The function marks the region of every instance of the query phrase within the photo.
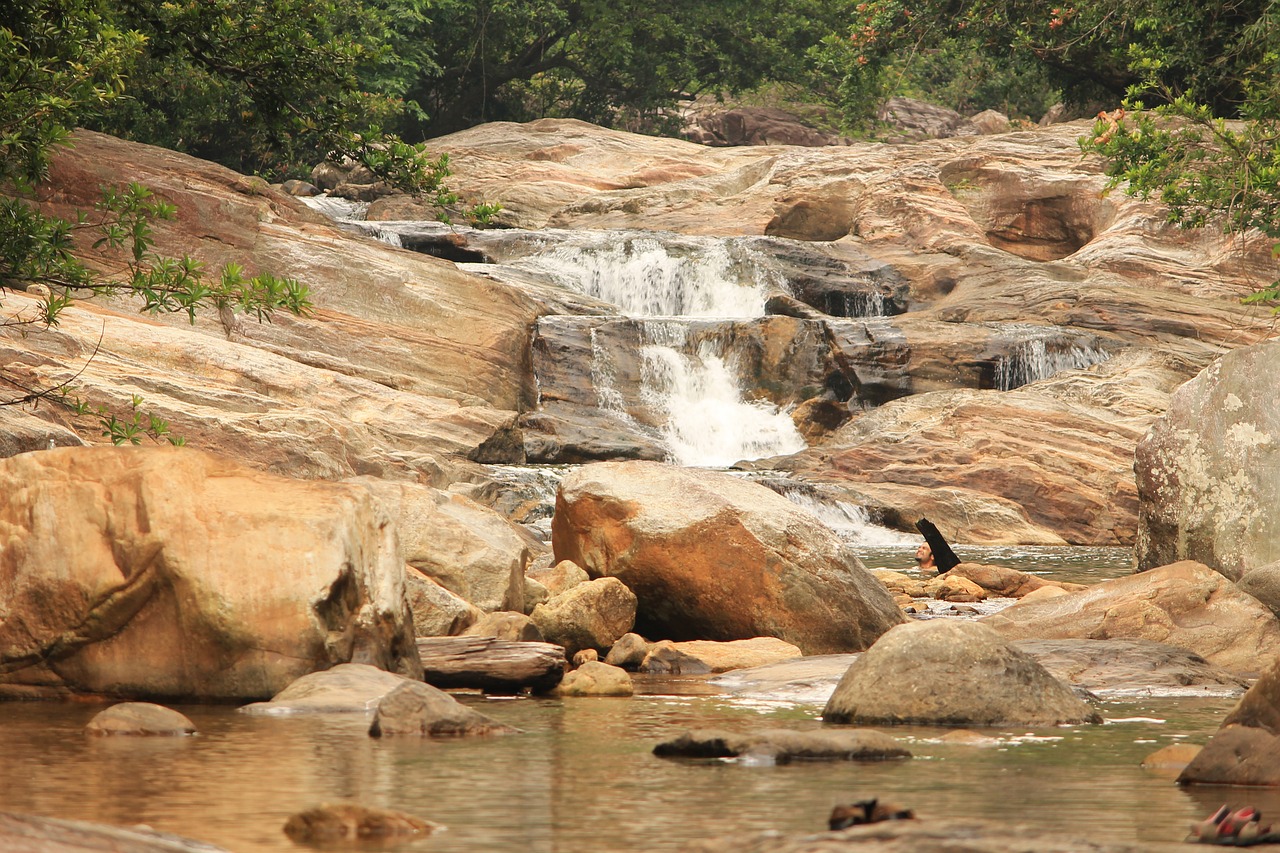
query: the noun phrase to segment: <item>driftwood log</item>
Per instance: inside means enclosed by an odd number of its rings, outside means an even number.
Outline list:
[[[557,686],[563,677],[566,664],[564,647],[549,643],[508,641],[486,636],[459,636],[455,637],[417,637],[418,651],[424,667],[424,680],[433,686],[443,689],[476,688],[491,693],[516,693],[528,688],[536,692],[548,691]]]

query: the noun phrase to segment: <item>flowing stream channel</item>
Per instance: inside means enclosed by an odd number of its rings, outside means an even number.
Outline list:
[[[983,818],[1155,849],[1183,841],[1189,825],[1225,802],[1254,805],[1273,817],[1280,808],[1280,792],[1180,789],[1166,776],[1141,769],[1142,758],[1167,744],[1206,741],[1238,697],[1199,693],[1098,697],[1103,725],[988,730],[981,746],[946,741],[946,730],[907,726],[893,731],[914,754],[911,760],[880,763],[800,763],[776,766],[721,760],[674,761],[653,756],[654,745],[689,728],[816,728],[833,682],[804,683],[751,691],[724,680],[637,677],[638,696],[626,699],[491,698],[463,693],[461,700],[522,731],[506,737],[448,740],[368,737],[368,717],[358,714],[259,718],[218,706],[179,707],[201,731],[189,738],[90,738],[82,728],[99,708],[77,704],[7,703],[0,706],[0,772],[7,810],[128,825],[140,823],[247,853],[298,850],[281,832],[287,816],[325,801],[348,801],[405,811],[448,827],[425,840],[380,846],[378,850],[486,853],[644,853],[676,850],[697,839],[761,831],[820,833],[834,804],[875,796],[913,807],[921,819]],[[785,410],[744,394],[731,351],[689,341],[691,320],[760,317],[766,293],[781,286],[759,272],[748,246],[731,241],[663,240],[636,234],[597,234],[588,245],[526,252],[516,263],[525,273],[549,277],[643,324],[643,386],[665,418],[659,430],[671,459],[680,464],[719,467],[744,459],[795,452],[805,446]],[[1130,554],[1120,549],[959,549],[961,556],[1088,584],[1128,573]],[[877,528],[861,509],[797,494],[874,568],[909,569],[915,538]],[[1020,360],[1010,359],[1001,385],[1012,388],[1057,365],[1032,342]],[[602,409],[626,410],[609,396],[611,353],[598,352],[591,367]],[[545,467],[505,474],[539,481],[552,493],[559,470]]]

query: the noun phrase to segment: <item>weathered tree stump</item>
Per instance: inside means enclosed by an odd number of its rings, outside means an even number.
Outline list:
[[[417,637],[418,651],[424,667],[424,682],[442,689],[475,688],[491,693],[516,693],[528,688],[536,692],[548,691],[558,685],[565,671],[566,660],[563,646],[548,643],[508,641],[486,636],[458,636],[454,637]]]

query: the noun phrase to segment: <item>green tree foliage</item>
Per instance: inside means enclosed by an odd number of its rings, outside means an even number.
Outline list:
[[[46,177],[52,151],[70,141],[69,121],[119,101],[123,92],[123,74],[142,42],[138,34],[114,29],[99,16],[91,0],[14,0],[0,11],[0,297],[13,289],[44,294],[36,312],[0,315],[0,328],[32,330],[53,326],[76,293],[136,295],[142,298],[144,312],[185,312],[194,320],[196,309],[207,306],[250,312],[262,319],[281,308],[301,314],[309,308],[307,288],[295,281],[266,274],[246,277],[240,267],[228,266],[213,281],[205,277],[200,263],[190,258],[169,258],[153,253],[152,221],[173,217],[175,210],[143,187],[105,188],[94,210],[82,212],[73,223],[42,214],[33,200],[36,185]],[[138,442],[144,434],[173,440],[164,421],[139,410],[139,400],[131,401],[132,415],[123,421],[105,409],[92,410],[69,394],[69,383],[43,388],[28,387],[5,368],[0,368],[0,384],[9,389],[0,405],[33,404],[45,398],[63,402],[82,414],[96,415],[105,435],[115,442]],[[106,276],[79,260],[78,248],[88,245],[121,257],[120,271]]]
[[[1160,90],[1194,97],[1223,116],[1238,110],[1247,98],[1243,80],[1262,59],[1264,49],[1249,31],[1270,5],[1268,0],[1235,0],[1229,3],[1187,3],[1182,0],[1063,0],[1057,5],[1019,0],[867,0],[856,5],[853,23],[841,40],[828,40],[824,47],[830,63],[841,76],[841,105],[851,118],[866,118],[875,110],[876,99],[894,86],[892,72],[903,64],[961,45],[1007,72],[1025,74],[1038,67],[1068,99],[1083,104],[1098,99],[1115,103],[1134,86],[1154,85]]]
[[[1253,60],[1232,70],[1231,88],[1241,94],[1225,118],[1214,106],[1168,88],[1166,69],[1179,58],[1154,48],[1136,52],[1135,67],[1146,76],[1130,90],[1123,108],[1101,114],[1090,135],[1081,141],[1083,150],[1103,155],[1112,186],[1143,198],[1156,198],[1169,207],[1169,221],[1185,227],[1217,225],[1236,233],[1253,229],[1280,241],[1280,8],[1272,2],[1243,27],[1232,42],[1240,47],[1239,54]],[[1246,302],[1280,302],[1280,281],[1246,298]]]
[[[433,45],[433,65],[426,67],[404,93],[424,108],[429,118],[417,132],[434,135],[493,120],[526,120],[546,116],[579,118],[610,126],[642,120],[653,123],[682,97],[719,91],[741,91],[767,80],[797,81],[803,77],[808,47],[838,26],[847,10],[845,4],[808,0],[548,0],[432,0],[419,38]]]

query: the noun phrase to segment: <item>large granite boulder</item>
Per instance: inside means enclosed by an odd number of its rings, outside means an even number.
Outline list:
[[[1175,392],[1166,415],[1157,421],[1138,446],[1134,464],[1139,492],[1140,525],[1136,551],[1140,570],[1182,560],[1197,560],[1236,581],[1251,569],[1274,561],[1280,553],[1280,529],[1273,510],[1280,501],[1280,409],[1275,403],[1280,386],[1280,342],[1272,341],[1229,352]]]
[[[1238,673],[1256,673],[1280,654],[1280,622],[1271,610],[1201,563],[1185,561],[1134,575],[1106,581],[1071,595],[1019,602],[979,621],[1011,640],[1048,639],[1146,639],[1191,650],[1209,662]]]
[[[1280,786],[1280,659],[1273,658],[1276,662],[1254,683],[1223,722],[1221,727],[1178,777],[1179,784]]]
[[[1098,715],[1065,684],[1053,676],[1035,660],[983,625],[955,620],[929,620],[905,624],[890,631],[850,665],[823,710],[824,722],[866,725],[907,724],[958,726],[987,726],[1009,724],[1046,726],[1100,721]]]
[[[386,505],[396,524],[405,561],[440,586],[483,611],[522,611],[524,607],[524,572],[530,561],[530,549],[525,535],[503,516],[467,497],[412,483],[390,482],[361,476],[353,481],[369,489]]]
[[[353,660],[416,677],[422,675],[404,594],[403,567],[391,520],[364,489],[352,485],[298,481],[258,472],[196,449],[126,448],[67,448],[22,454],[0,461],[0,527],[6,542],[0,559],[0,695],[22,697],[97,694],[126,697],[219,700],[267,698],[306,673]]]
[[[631,631],[636,618],[637,596],[615,577],[602,577],[575,586],[553,597],[534,608],[530,618],[547,641],[564,647],[566,655],[571,658],[578,652],[584,650],[607,650],[621,637]]]
[[[651,638],[733,640],[773,635],[812,654],[861,650],[904,618],[883,586],[862,567],[833,532],[810,513],[763,486],[724,474],[643,461],[587,465],[565,476],[558,494],[552,532],[556,560],[570,559],[594,576],[615,576],[637,595],[636,631]]]

